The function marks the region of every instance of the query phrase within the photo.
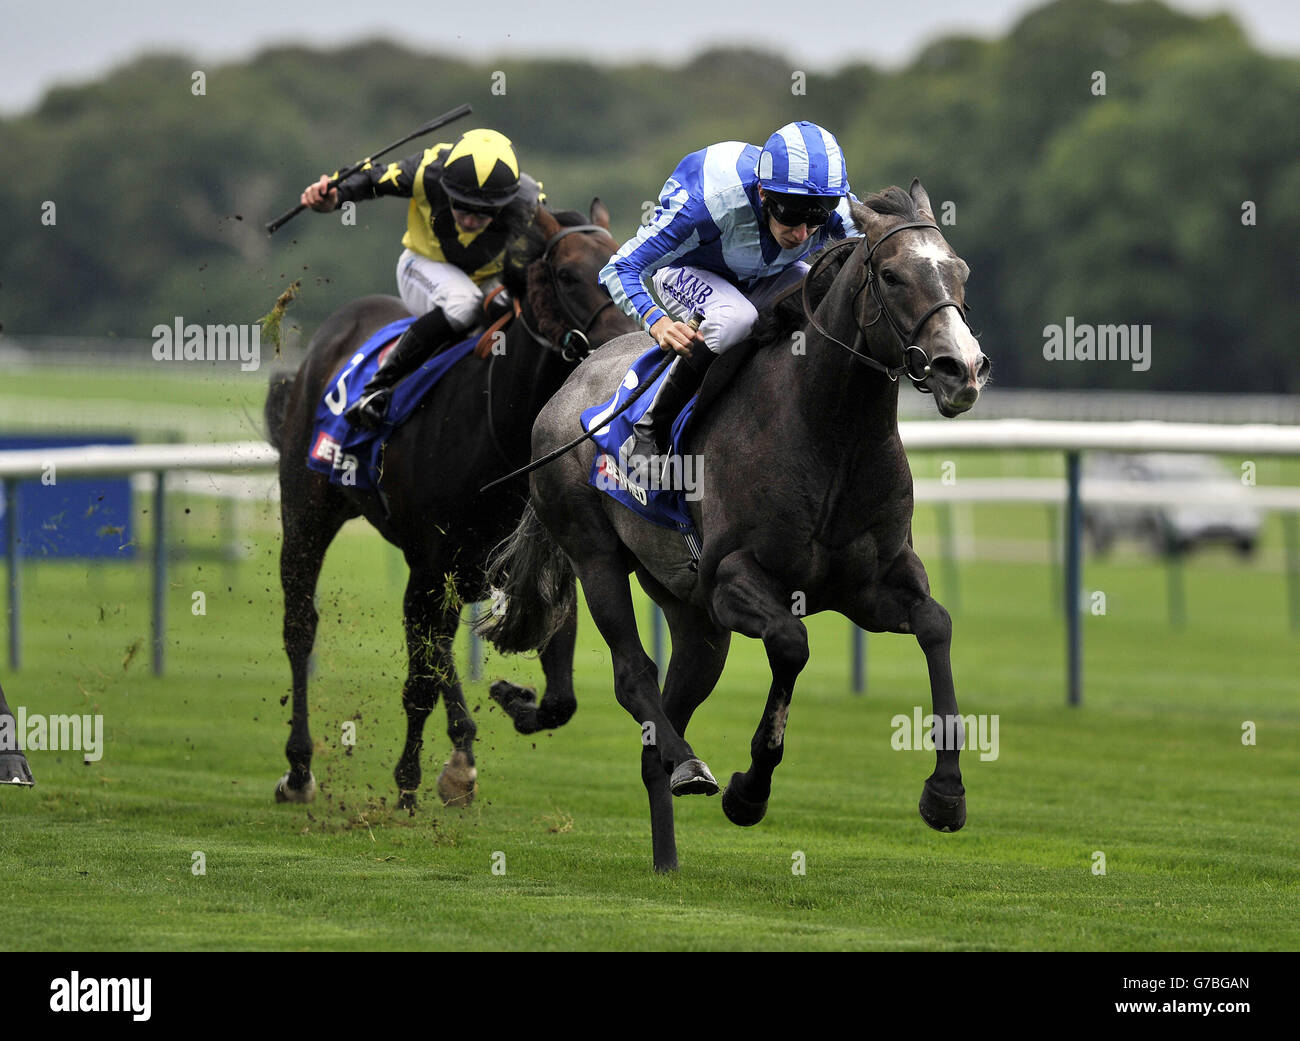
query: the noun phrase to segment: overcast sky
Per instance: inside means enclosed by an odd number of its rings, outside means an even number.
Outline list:
[[[0,0],[0,112],[10,114],[30,108],[52,84],[86,81],[148,49],[181,50],[213,63],[242,58],[271,43],[344,44],[375,36],[389,37],[419,49],[451,49],[470,57],[524,54],[675,63],[713,45],[751,43],[779,51],[820,70],[860,60],[887,65],[903,62],[934,36],[955,31],[997,36],[1036,4],[1025,0],[761,0],[463,0],[393,0],[370,4],[347,0],[315,0],[290,6],[262,0],[220,0],[216,3],[188,4],[174,0],[133,0],[121,5],[95,0]],[[1228,9],[1244,24],[1257,45],[1272,51],[1300,53],[1300,4],[1295,0],[1173,0],[1172,6],[1200,13]],[[782,42],[788,33],[797,43]]]

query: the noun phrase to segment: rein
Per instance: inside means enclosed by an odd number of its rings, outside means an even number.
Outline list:
[[[917,336],[929,318],[944,307],[951,306],[956,308],[964,323],[969,324],[962,306],[948,297],[930,306],[907,334],[884,301],[872,263],[876,249],[894,234],[907,229],[930,229],[942,232],[936,224],[921,221],[900,224],[887,231],[873,244],[867,247],[863,261],[867,277],[854,293],[852,307],[857,333],[853,347],[844,343],[822,327],[808,307],[807,286],[821,265],[836,251],[858,245],[847,241],[822,252],[814,262],[803,282],[801,294],[801,302],[805,318],[820,335],[846,350],[861,362],[883,373],[895,383],[900,375],[906,374],[920,392],[930,392],[924,384],[931,372],[929,356],[916,343]],[[903,363],[892,368],[856,347],[866,341],[866,330],[878,322],[882,314],[885,318],[903,350]],[[857,315],[857,301],[863,290],[869,288],[878,310],[876,317],[864,326]],[[912,352],[919,354],[922,364],[919,376],[911,364]]]

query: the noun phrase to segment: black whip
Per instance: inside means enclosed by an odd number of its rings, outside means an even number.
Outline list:
[[[470,113],[472,109],[469,104],[464,104],[430,121],[411,133],[381,150],[343,170],[329,182],[327,192],[334,189],[344,180],[367,164],[415,138],[433,131]],[[308,207],[301,203],[265,226],[268,236]]]
[[[568,444],[529,464],[507,475],[492,482],[480,489],[480,494],[515,477],[527,474],[562,456],[593,436],[599,430],[634,404],[649,386],[653,384],[663,372],[675,359],[675,355],[669,355],[633,393],[625,403],[611,415],[601,426],[586,432]]]
[[[613,413],[598,427],[583,434],[571,442],[511,473],[492,482],[480,489],[481,494],[518,476],[527,474],[551,462],[575,448],[590,438],[633,405],[639,398],[659,377],[676,358],[675,353],[670,353],[637,388],[623,405]],[[697,330],[705,317],[702,313],[696,312],[688,323],[692,329]]]

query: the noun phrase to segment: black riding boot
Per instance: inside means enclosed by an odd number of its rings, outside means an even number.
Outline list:
[[[691,357],[679,356],[670,367],[666,378],[650,406],[634,426],[635,439],[627,454],[628,458],[657,456],[666,458],[670,445],[672,426],[680,412],[701,386],[704,376],[716,355],[704,346],[696,344]]]
[[[441,309],[435,309],[418,319],[404,332],[365,387],[357,401],[343,415],[351,425],[374,431],[379,429],[385,419],[393,389],[401,379],[418,368],[441,347],[454,337],[455,333]]]

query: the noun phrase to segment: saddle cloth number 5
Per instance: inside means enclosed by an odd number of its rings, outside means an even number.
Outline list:
[[[325,404],[334,415],[341,415],[347,403],[347,394],[346,379],[364,359],[365,355],[358,352],[351,360],[349,365],[339,376],[333,389],[325,395],[324,400]]]

